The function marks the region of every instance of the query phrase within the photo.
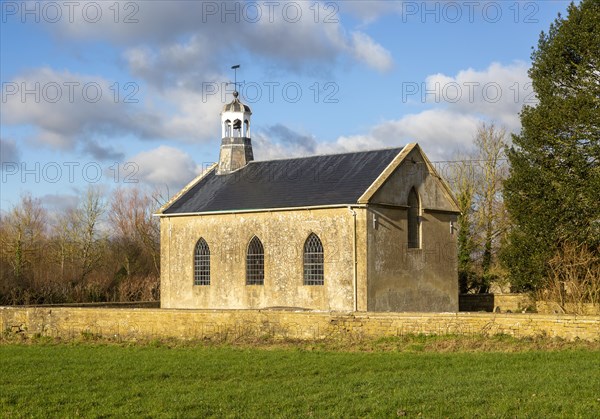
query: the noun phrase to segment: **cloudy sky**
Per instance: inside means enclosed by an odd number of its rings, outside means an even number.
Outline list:
[[[218,157],[220,138],[220,108],[232,98],[233,65],[242,65],[237,74],[242,100],[252,107],[252,137],[255,157],[260,160],[284,157],[399,146],[418,141],[432,160],[444,160],[469,149],[479,121],[494,121],[512,132],[519,131],[519,109],[535,100],[528,77],[531,49],[559,12],[566,12],[567,1],[282,1],[256,2],[234,1],[57,1],[31,2],[2,0],[0,64],[2,91],[0,121],[1,171],[0,210],[8,210],[25,192],[41,198],[47,205],[60,208],[73,203],[89,183],[107,189],[138,184],[160,188],[170,196]]]

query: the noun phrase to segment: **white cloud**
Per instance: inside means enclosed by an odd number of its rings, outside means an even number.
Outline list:
[[[97,138],[109,137],[132,133],[142,138],[149,138],[153,136],[151,124],[141,123],[143,115],[137,108],[114,98],[114,85],[103,77],[77,74],[67,71],[56,71],[45,66],[17,76],[11,81],[4,84],[10,84],[10,94],[6,95],[0,120],[3,125],[31,125],[38,131],[34,139],[39,143],[58,149],[73,149]],[[102,148],[96,144],[94,151]]]
[[[442,74],[431,75],[426,78],[426,90],[433,93],[426,94],[425,100],[430,103],[441,103],[451,110],[463,114],[478,114],[494,120],[506,126],[510,131],[516,131],[520,129],[519,112],[524,104],[535,104],[533,90],[527,73],[528,67],[523,61],[508,65],[503,65],[499,63],[493,63],[483,70],[479,71],[470,68],[459,72],[454,76],[449,76]]]
[[[346,152],[352,152],[377,149],[395,146],[398,144],[387,143],[378,138],[370,134],[347,136],[342,136],[333,142],[320,143],[318,147],[318,154],[330,154]]]
[[[178,139],[189,142],[194,142],[199,140],[204,141],[220,137],[219,123],[218,120],[222,105],[221,99],[218,95],[210,96],[203,98],[201,93],[182,88],[173,88],[157,94],[159,100],[171,104],[175,107],[174,111],[163,115],[160,119],[161,121],[161,127],[159,134],[161,138],[172,139]]]
[[[122,56],[132,74],[145,80],[151,85],[161,89],[168,87],[181,87],[185,86],[189,89],[200,91],[202,82],[207,82],[226,79],[214,70],[222,66],[222,60],[218,62],[222,52],[218,52],[218,46],[205,37],[194,35],[185,41],[152,46],[143,45],[129,48],[124,51]]]
[[[312,153],[299,152],[288,145],[282,144],[275,141],[271,138],[258,133],[252,139],[253,152],[255,160],[269,160],[286,158],[299,157],[312,154]]]
[[[418,142],[432,160],[446,160],[459,151],[467,151],[473,147],[473,138],[480,121],[493,121],[506,127],[509,132],[518,132],[520,128],[519,112],[528,99],[531,105],[533,97],[526,64],[519,62],[509,65],[493,63],[481,71],[469,69],[458,72],[456,76],[437,74],[427,77],[422,86],[418,86],[415,94],[409,98],[434,107],[418,113],[407,114],[397,119],[382,122],[371,128],[368,133],[351,136],[342,136],[333,142],[317,144],[317,153],[355,151],[386,147],[401,146],[411,142]]]
[[[214,138],[219,130],[214,118],[220,112],[221,100],[217,95],[203,98],[201,94],[182,86],[176,86],[166,90],[144,89],[136,83],[126,89],[102,77],[55,70],[46,67],[32,70],[16,77],[10,82],[13,94],[7,94],[0,118],[1,125],[28,126],[34,127],[33,141],[54,149],[79,151],[90,155],[99,160],[122,159],[123,155],[115,150],[119,145],[110,143],[127,135],[143,140],[203,141]],[[140,103],[126,103],[126,94],[132,99]],[[26,89],[36,93],[23,94]],[[117,90],[120,96],[115,96]]]
[[[190,155],[176,148],[163,145],[148,151],[144,151],[128,159],[137,165],[138,170],[135,176],[142,184],[151,184],[158,187],[162,187],[166,184],[171,192],[178,190],[186,184],[201,172],[202,168],[196,164]]]
[[[353,54],[358,60],[366,63],[373,68],[374,68],[381,72],[389,71],[392,68],[393,62],[391,55],[385,48],[375,42],[366,34],[359,32],[354,32],[352,35],[352,48]]]
[[[81,12],[74,14],[74,19],[61,19],[57,24],[47,25],[48,29],[63,38],[76,39],[100,39],[124,46],[128,49],[125,56],[133,72],[140,69],[149,70],[144,74],[153,80],[168,79],[170,74],[180,75],[186,71],[205,76],[218,70],[226,59],[235,54],[252,53],[255,59],[268,61],[288,70],[299,72],[313,72],[317,69],[329,69],[339,60],[348,56],[378,71],[387,71],[391,65],[391,53],[364,33],[348,31],[344,28],[340,12],[328,6],[331,2],[299,2],[295,1],[269,2],[200,2],[175,0],[171,1],[133,2],[121,3],[119,16],[115,16],[115,4],[106,2],[77,2]],[[90,22],[90,17],[83,13],[87,6],[91,12],[101,7],[102,18],[97,22]],[[144,48],[156,50],[153,61],[156,66],[150,66],[149,55],[139,53]]]
[[[475,114],[461,113],[447,109],[431,109],[418,113],[405,115],[396,120],[384,121],[374,126],[365,134],[338,137],[334,142],[318,142],[312,137],[296,133],[288,128],[280,126],[278,131],[282,135],[275,135],[270,131],[256,133],[252,141],[256,159],[261,160],[294,157],[318,154],[329,154],[377,149],[391,147],[400,147],[413,142],[418,142],[432,160],[445,160],[451,157],[457,152],[471,149],[474,135],[481,118]],[[293,138],[306,140],[303,145]]]
[[[257,157],[263,159],[357,151],[389,147],[398,147],[413,142],[419,143],[432,160],[446,160],[458,152],[470,150],[473,146],[473,138],[481,120],[494,121],[507,127],[509,132],[517,132],[521,129],[518,115],[523,103],[523,94],[518,102],[511,97],[501,96],[497,102],[493,103],[477,96],[472,99],[467,95],[459,101],[449,102],[441,100],[437,103],[424,101],[426,105],[433,105],[435,108],[402,116],[397,119],[381,122],[374,126],[366,133],[349,136],[341,136],[331,142],[316,142],[309,147],[299,147],[296,141],[287,142],[282,139],[301,136],[290,131],[278,137],[262,131],[253,139]],[[509,89],[529,84],[525,67],[522,63],[506,66],[494,63],[483,71],[467,70],[459,72],[455,78],[439,74],[428,77],[429,89],[433,88],[434,83],[444,84],[453,83],[464,84],[468,89],[469,83],[477,83],[481,86],[491,83],[497,83],[506,95],[513,95],[519,91]]]
[[[432,160],[446,160],[457,152],[471,150],[477,127],[481,121],[493,121],[506,127],[509,132],[518,132],[520,128],[519,111],[529,98],[529,105],[534,102],[526,65],[521,62],[509,65],[494,63],[484,70],[478,71],[471,69],[460,71],[455,77],[438,74],[429,76],[412,98],[434,107],[421,112],[405,115],[397,119],[380,123],[371,128],[368,133],[351,136],[342,136],[333,142],[317,144],[317,153],[353,151],[404,145],[411,142],[418,142]]]
[[[253,150],[256,160],[267,160],[281,158],[297,157],[315,154],[319,145],[314,136],[296,132],[289,128],[281,124],[276,124],[255,133],[253,140]]]
[[[472,139],[479,121],[478,117],[471,115],[462,115],[448,110],[434,109],[415,114],[406,115],[397,120],[386,121],[373,127],[368,134],[362,135],[339,137],[334,143],[324,144],[322,148],[343,151],[352,151],[373,149],[387,147],[398,147],[414,142],[419,143],[431,159],[438,160],[448,158],[458,150],[463,150],[471,147]]]
[[[379,123],[371,128],[367,133],[349,136],[341,136],[332,142],[319,142],[309,149],[297,147],[267,135],[262,135],[257,144],[261,158],[284,157],[300,155],[338,153],[401,146],[413,142],[419,143],[432,160],[445,160],[452,157],[455,153],[470,150],[473,146],[473,139],[480,121],[493,121],[507,128],[508,132],[518,132],[520,128],[519,112],[527,99],[533,98],[525,63],[517,63],[506,66],[498,63],[493,63],[487,68],[480,71],[469,69],[458,72],[456,76],[437,74],[429,76],[413,97],[434,108]],[[423,96],[426,88],[429,93]]]
[[[253,23],[247,11],[241,11],[236,24],[236,15],[223,14],[226,2],[157,1],[119,3],[77,2],[73,16],[67,13],[55,24],[47,24],[47,29],[65,42],[72,41],[106,40],[116,45],[132,76],[140,80],[134,98],[140,103],[124,103],[124,86],[119,86],[121,96],[115,101],[114,82],[103,76],[62,71],[46,67],[29,70],[15,76],[11,82],[18,86],[40,86],[41,101],[30,95],[23,100],[20,93],[8,97],[0,119],[3,125],[28,126],[35,142],[54,149],[74,151],[90,155],[99,160],[123,158],[115,141],[126,137],[144,140],[160,140],[198,142],[219,137],[219,131],[214,119],[223,103],[219,95],[203,96],[203,83],[226,80],[230,77],[221,73],[223,64],[233,55],[251,54],[252,60],[267,61],[268,71],[279,69],[300,73],[325,74],[341,60],[350,60],[361,63],[378,71],[388,71],[393,65],[391,53],[363,32],[346,31],[338,11],[331,17],[325,3],[282,2],[275,6],[272,20],[266,3],[258,3],[262,9],[262,17]],[[98,101],[85,100],[81,88],[89,84],[98,87],[102,94]],[[53,94],[53,83],[61,88],[62,97],[58,101],[48,100],[44,93]],[[90,18],[99,6],[103,17],[96,23]],[[73,101],[65,84],[76,83]],[[301,18],[296,22],[292,20],[296,7],[300,7]],[[321,10],[317,23],[314,14],[316,9]],[[243,2],[235,2],[238,7],[246,7]],[[217,7],[216,13],[211,12],[212,5]],[[329,16],[331,23],[323,22]]]

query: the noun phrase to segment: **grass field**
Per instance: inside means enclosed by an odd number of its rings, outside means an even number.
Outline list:
[[[130,345],[102,343],[21,344],[7,343],[0,345],[0,417],[333,417],[528,417],[600,417],[600,352],[597,345],[555,345],[539,350],[539,343],[522,344],[513,339],[492,346],[493,352],[478,350],[478,344],[466,344],[459,339],[415,337],[397,341],[386,340],[375,345],[341,349],[319,344],[245,346],[159,343]],[[430,350],[436,346],[452,350]]]

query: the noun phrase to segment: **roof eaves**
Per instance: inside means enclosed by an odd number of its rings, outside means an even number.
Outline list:
[[[206,176],[214,170],[215,170],[218,164],[214,162],[212,165],[190,182],[184,187],[157,211],[154,215],[161,215],[170,207],[182,196],[187,192],[199,182]]]
[[[154,216],[167,217],[193,216],[206,215],[229,214],[251,213],[270,212],[288,211],[311,210],[327,209],[342,208],[346,208],[350,207],[355,208],[360,208],[365,207],[365,205],[357,204],[332,204],[328,205],[315,205],[311,206],[289,207],[268,208],[252,209],[237,209],[213,211],[194,212],[182,213],[173,213],[169,214],[159,213],[155,213]]]

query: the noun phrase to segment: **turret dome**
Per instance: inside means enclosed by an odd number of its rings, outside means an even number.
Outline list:
[[[234,99],[223,107],[223,113],[228,112],[239,112],[252,113],[250,107],[244,104],[240,101],[238,97],[239,95],[237,91],[233,92]]]

